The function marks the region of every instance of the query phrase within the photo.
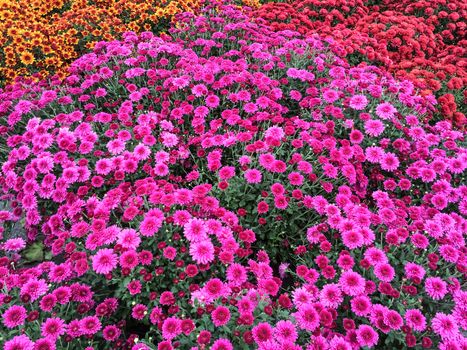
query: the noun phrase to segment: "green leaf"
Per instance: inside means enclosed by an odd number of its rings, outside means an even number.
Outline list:
[[[26,261],[30,262],[34,262],[43,261],[44,259],[44,245],[40,242],[35,242],[26,248],[23,252],[23,256]]]

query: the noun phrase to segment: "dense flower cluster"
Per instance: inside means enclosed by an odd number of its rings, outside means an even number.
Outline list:
[[[172,17],[177,13],[196,10],[200,5],[200,0],[167,0],[150,2],[135,0],[100,0],[96,1],[86,0],[40,0],[36,1],[22,0],[7,0],[0,3],[0,85],[2,86],[21,76],[43,78],[50,74],[57,74],[61,77],[66,76],[69,64],[76,58],[92,49],[95,43],[102,40],[110,41],[120,37],[123,32],[131,30],[137,33],[144,31],[152,31],[157,32],[165,30]],[[247,0],[240,3],[251,6],[257,6],[256,0]]]
[[[402,79],[410,79],[419,89],[428,90],[440,98],[440,110],[443,116],[461,128],[465,123],[465,89],[467,77],[465,66],[465,46],[467,7],[463,1],[396,1],[368,2],[349,0],[335,1],[297,0],[284,3],[265,3],[254,15],[265,19],[277,30],[288,29],[310,34],[316,33],[333,38],[345,48],[344,54],[351,63],[359,63],[364,59],[371,63],[382,64],[392,73]]]
[[[396,80],[384,70],[372,65],[354,67],[341,57],[342,47],[313,35],[305,37],[289,30],[277,32],[250,19],[249,10],[219,3],[205,7],[199,15],[188,13],[177,15],[177,23],[164,34],[126,32],[120,41],[98,42],[92,52],[74,61],[66,78],[27,84],[19,82],[0,91],[0,184],[4,209],[0,210],[0,333],[3,350],[108,349],[225,349],[297,350],[381,348],[419,348],[462,349],[467,347],[467,291],[464,285],[466,266],[467,201],[465,132],[453,130],[449,121],[427,123],[437,104],[433,94],[418,95],[411,80]],[[29,257],[37,246],[47,253],[35,262]]]

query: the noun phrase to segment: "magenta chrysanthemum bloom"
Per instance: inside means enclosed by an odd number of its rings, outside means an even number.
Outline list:
[[[132,317],[138,320],[142,320],[147,314],[148,309],[145,305],[141,304],[138,304],[134,306],[132,310]]]
[[[273,127],[269,127],[265,132],[265,137],[268,138],[276,140],[281,140],[285,135],[285,133],[282,127],[272,126]]]
[[[108,274],[116,267],[118,262],[118,258],[116,254],[114,254],[112,249],[100,249],[92,258],[92,266],[95,272],[99,274]]]
[[[417,264],[413,263],[407,263],[404,267],[405,274],[408,279],[412,279],[416,278],[422,280],[425,275],[425,269],[421,266]]]
[[[456,263],[459,259],[461,255],[460,256],[460,251],[453,246],[448,244],[447,244],[440,246],[439,250],[440,254],[443,258],[445,260],[452,263]]]
[[[294,342],[297,340],[298,336],[295,326],[291,321],[286,320],[282,320],[278,322],[277,323],[273,331],[273,337],[281,343],[290,342]]]
[[[300,307],[309,303],[313,300],[313,297],[309,291],[304,287],[300,287],[295,289],[292,293],[292,299],[295,306],[299,308]]]
[[[357,340],[360,346],[370,348],[376,345],[378,342],[379,337],[377,332],[370,326],[366,325],[360,325],[357,330],[356,332]]]
[[[24,296],[27,295],[31,298],[31,302],[32,302],[38,299],[38,298],[46,293],[48,289],[47,283],[42,279],[36,280],[38,279],[32,279],[24,284],[21,288],[20,292],[20,296]]]
[[[394,278],[395,274],[395,270],[394,269],[390,264],[386,263],[378,263],[374,268],[374,273],[376,277],[380,280],[384,282],[391,282]]]
[[[95,334],[100,330],[102,326],[100,320],[95,316],[88,316],[82,319],[81,319],[79,324],[80,326],[81,333],[87,335],[91,335]]]
[[[220,101],[219,97],[215,95],[210,95],[205,98],[206,106],[211,108],[215,108],[219,105],[219,101]]]
[[[425,280],[425,290],[430,297],[435,300],[440,300],[444,298],[447,293],[447,283],[442,280],[441,278],[437,277],[430,277]]]
[[[302,185],[304,181],[304,176],[297,172],[292,172],[288,175],[288,179],[291,185],[297,186],[301,186]]]
[[[393,153],[385,153],[379,161],[382,169],[388,171],[393,171],[397,169],[398,168],[400,163],[398,157]]]
[[[363,236],[359,230],[350,230],[348,231],[344,231],[342,234],[342,240],[345,246],[350,249],[355,249],[362,246],[363,244]]]
[[[121,245],[123,247],[129,249],[136,249],[139,245],[141,243],[141,239],[138,235],[135,229],[124,229],[119,232],[118,237],[117,243]]]
[[[4,325],[8,328],[13,328],[20,325],[24,324],[24,322],[27,316],[27,312],[25,308],[22,306],[17,305],[13,305],[4,312],[2,317]]]
[[[446,196],[442,194],[436,194],[431,198],[431,202],[436,209],[441,210],[445,209],[447,207],[448,203]]]
[[[4,345],[3,349],[6,350],[34,350],[34,343],[30,340],[28,336],[24,335],[19,335],[5,342]]]
[[[4,243],[3,248],[8,251],[19,251],[25,248],[26,244],[26,242],[21,238],[13,238],[9,239]]]
[[[365,150],[365,156],[367,161],[371,163],[379,163],[382,158],[384,154],[384,152],[382,148],[378,147],[367,147]]]
[[[155,233],[158,232],[162,225],[163,219],[163,215],[162,217],[150,216],[146,216],[140,224],[139,230],[140,230],[141,235],[145,236],[146,237],[150,237],[154,236]]]
[[[196,242],[203,241],[207,239],[207,231],[205,221],[200,219],[195,218],[191,218],[184,226],[184,234],[187,239],[191,242]]]
[[[121,334],[121,330],[117,327],[113,325],[109,325],[103,328],[103,336],[106,341],[114,341],[119,338],[120,334]]]
[[[372,305],[370,298],[366,296],[362,295],[356,297],[351,300],[351,310],[358,316],[364,316],[368,315],[371,311],[371,307]]]
[[[387,102],[386,102],[379,104],[376,108],[376,115],[382,119],[389,119],[393,117],[397,111],[395,107],[391,104]]]
[[[34,350],[56,350],[56,346],[55,341],[49,338],[43,338],[35,341],[35,345]]]
[[[411,328],[416,331],[423,332],[426,328],[426,319],[425,317],[420,310],[416,309],[408,309],[410,310],[406,310],[405,317],[404,316],[407,325]]]
[[[312,305],[307,304],[300,307],[299,311],[294,314],[296,320],[299,327],[302,329],[312,332],[319,326],[319,315],[316,310]]]
[[[227,279],[231,285],[236,286],[240,286],[245,282],[247,281],[247,274],[246,270],[242,265],[237,263],[232,263],[227,269],[226,273]]]
[[[180,334],[182,333],[181,324],[181,320],[175,317],[168,317],[164,322],[162,326],[162,335],[164,339],[170,340],[176,337]]]
[[[138,160],[144,160],[148,159],[151,153],[151,150],[146,145],[140,144],[134,148],[133,153],[134,157]]]
[[[163,132],[161,135],[163,145],[170,148],[176,146],[179,142],[178,136],[174,134],[169,132]]]
[[[41,335],[45,337],[57,338],[66,333],[66,325],[64,321],[60,318],[48,318],[43,323],[41,327]]]
[[[456,321],[454,317],[450,315],[447,315],[443,313],[436,313],[435,317],[432,320],[431,324],[434,332],[438,334],[442,339],[453,339],[459,336],[459,329]]]
[[[401,316],[397,311],[393,310],[387,310],[384,315],[384,321],[390,328],[394,330],[398,330],[402,327],[403,323],[403,320]]]
[[[339,97],[339,92],[334,90],[328,89],[327,90],[323,92],[323,96],[324,100],[328,103],[332,103],[336,101]]]
[[[343,298],[341,290],[338,284],[326,284],[322,289],[320,293],[320,300],[323,305],[330,308],[337,309],[339,305],[343,302]]]
[[[356,110],[362,110],[367,106],[368,102],[368,100],[366,96],[364,95],[355,95],[350,98],[349,105],[352,108]]]
[[[259,344],[263,343],[272,339],[272,335],[273,331],[272,327],[268,323],[262,322],[256,325],[252,330],[253,339]]]
[[[125,142],[122,141],[118,139],[116,139],[111,141],[107,144],[107,148],[109,152],[113,155],[117,155],[124,151],[125,149]]]
[[[262,175],[260,171],[256,169],[247,169],[249,170],[245,171],[244,176],[248,183],[260,183],[262,179]]]
[[[345,271],[341,276],[339,280],[339,284],[343,292],[348,295],[352,296],[356,296],[362,294],[365,290],[365,279],[359,274],[353,271]]]
[[[213,350],[232,350],[234,349],[232,343],[227,339],[221,338],[214,341],[214,342],[210,349]]]
[[[338,336],[334,336],[329,342],[329,343],[325,340],[323,338],[324,342],[322,343],[327,344],[329,344],[329,349],[335,350],[339,349],[340,350],[352,350],[353,348],[351,344],[346,340],[342,337]]]
[[[218,306],[211,314],[212,320],[215,326],[218,327],[222,326],[228,323],[230,319],[230,313],[229,309],[223,306]]]
[[[208,240],[204,240],[206,241],[195,242],[190,245],[190,254],[195,261],[200,264],[207,264],[214,260],[214,248],[213,243]]]
[[[379,120],[369,120],[365,122],[364,127],[366,133],[371,136],[376,137],[382,134],[385,128],[383,123]]]

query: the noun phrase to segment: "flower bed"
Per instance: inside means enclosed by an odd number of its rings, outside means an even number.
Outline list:
[[[44,78],[49,75],[58,74],[61,78],[65,77],[70,63],[82,54],[91,51],[96,42],[103,40],[109,41],[120,38],[122,33],[129,30],[139,33],[143,31],[152,31],[157,32],[164,31],[175,14],[187,11],[195,11],[201,3],[197,0],[166,0],[154,2],[136,0],[62,1],[41,1],[9,0],[0,4],[0,86],[10,83],[17,77],[33,77],[37,79]],[[256,0],[246,0],[240,3],[251,6],[257,6]]]
[[[249,10],[218,4],[204,8],[200,15],[183,13],[165,35],[124,33],[121,41],[97,42],[93,51],[72,63],[68,78],[9,85],[0,95],[0,146],[2,199],[10,210],[1,210],[0,307],[0,342],[4,349],[260,349],[453,348],[466,345],[465,238],[467,206],[465,133],[452,129],[449,122],[428,123],[436,108],[434,95],[418,95],[412,81],[398,81],[378,66],[353,66],[341,57],[342,48],[315,35],[304,38],[294,31],[276,32],[251,20]]]
[[[459,127],[465,127],[466,72],[465,67],[465,21],[467,14],[466,6],[460,1],[424,1],[420,2],[406,1],[360,2],[350,1],[327,1],[304,0],[281,3],[266,3],[253,14],[264,19],[276,30],[288,29],[311,34],[315,33],[333,38],[346,49],[345,53],[348,60],[353,64],[359,63],[363,60],[373,64],[382,65],[398,78],[411,80],[420,89],[435,93],[438,98],[443,97],[441,101],[451,101],[450,103],[442,102],[439,109],[442,115]]]

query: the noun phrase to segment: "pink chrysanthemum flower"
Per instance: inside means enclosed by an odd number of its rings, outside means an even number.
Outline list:
[[[35,343],[34,350],[56,350],[56,346],[55,341],[49,338],[42,338],[35,341]]]
[[[273,337],[282,344],[286,342],[294,342],[297,340],[298,336],[295,326],[291,321],[286,320],[282,320],[278,322],[277,323],[273,331]]]
[[[6,350],[34,350],[34,342],[32,342],[28,336],[24,335],[18,335],[9,340],[4,343],[3,349]]]
[[[343,298],[341,290],[338,284],[326,284],[322,289],[319,295],[321,303],[326,307],[337,309],[339,305],[343,302]]]
[[[163,132],[161,135],[162,140],[162,144],[167,147],[173,147],[177,145],[179,141],[178,137],[174,134],[169,132]]]
[[[25,318],[26,320],[27,314],[26,309],[22,306],[17,305],[13,305],[4,312],[2,317],[4,325],[8,328],[13,328],[20,325],[24,324]]]
[[[240,286],[245,282],[247,281],[247,274],[246,270],[241,264],[233,263],[227,269],[226,273],[227,279],[231,285],[236,286]]]
[[[142,236],[148,237],[152,237],[153,236],[158,232],[162,225],[163,219],[163,215],[161,216],[146,216],[140,224],[139,230]]]
[[[213,350],[232,350],[234,349],[232,343],[227,339],[221,338],[216,340],[215,340],[213,344],[210,349]]]
[[[272,328],[268,323],[262,322],[256,325],[252,330],[253,338],[258,344],[263,343],[272,339],[273,328],[272,330]]]
[[[117,266],[118,258],[116,254],[114,254],[112,249],[100,249],[92,258],[92,266],[95,272],[99,274],[107,274],[113,270]]]
[[[193,260],[200,264],[207,264],[214,260],[214,247],[212,243],[208,240],[204,240],[206,241],[201,241],[192,243],[190,246],[190,255],[192,256]]]
[[[218,96],[214,95],[210,95],[205,98],[206,103],[206,106],[212,108],[216,108],[218,105],[219,107],[219,102],[220,100]]]
[[[397,311],[393,310],[387,310],[384,314],[384,320],[385,324],[389,326],[392,330],[398,330],[402,327],[403,323],[403,320],[401,316]]]
[[[21,288],[20,292],[20,296],[24,296],[27,295],[31,298],[31,302],[32,302],[38,299],[38,298],[46,293],[48,289],[47,283],[42,279],[36,280],[38,279],[32,279],[24,284]]]
[[[120,337],[121,331],[119,328],[114,325],[107,325],[103,330],[103,336],[106,341],[114,341],[118,339]]]
[[[365,347],[371,348],[375,346],[378,342],[379,337],[377,332],[370,326],[366,325],[360,325],[356,332],[357,340],[360,346]]]
[[[453,339],[459,336],[459,329],[457,323],[455,319],[452,315],[447,315],[443,313],[436,313],[435,317],[432,320],[431,324],[434,332],[439,335],[443,339]]]
[[[116,139],[111,141],[107,144],[107,148],[109,152],[113,155],[117,155],[121,153],[125,150],[125,142],[121,141],[123,140]]]
[[[136,231],[133,229],[122,229],[118,234],[118,238],[117,243],[121,245],[123,247],[129,249],[136,249],[139,245],[141,243],[141,239],[138,235]]]
[[[187,239],[191,242],[196,242],[203,241],[207,239],[207,231],[205,221],[200,219],[195,218],[191,218],[184,226],[184,234]]]
[[[368,100],[365,95],[356,95],[352,96],[349,102],[350,107],[356,110],[362,110],[367,106],[368,102]]]
[[[384,151],[379,147],[367,147],[365,150],[365,154],[366,160],[370,162],[371,163],[379,163],[382,158],[384,154]]]
[[[64,321],[60,318],[48,318],[42,323],[41,330],[41,335],[45,337],[57,338],[66,333],[66,325]]]
[[[398,158],[397,157],[394,153],[389,152],[382,155],[382,157],[379,161],[380,164],[382,169],[388,171],[392,171],[396,170],[399,166],[400,163]]]
[[[269,127],[265,132],[265,136],[266,138],[270,138],[276,140],[281,140],[285,135],[285,133],[282,127],[272,126],[273,127]]]
[[[425,280],[425,290],[430,297],[435,300],[440,300],[444,298],[447,293],[447,283],[442,280],[441,278],[437,277],[430,277]]]
[[[12,239],[8,239],[4,244],[3,248],[7,251],[14,251],[16,252],[21,250],[25,248],[26,246],[26,242],[21,238],[10,238]]]
[[[299,327],[300,328],[312,332],[317,329],[320,323],[319,319],[319,315],[315,308],[311,305],[307,304],[300,307],[298,312],[294,313],[295,318]]]
[[[364,126],[365,130],[366,133],[371,136],[376,137],[382,134],[383,133],[385,128],[383,123],[379,120],[370,120],[366,121]]]
[[[249,170],[245,171],[244,176],[248,183],[260,183],[262,179],[262,175],[260,171],[256,169],[247,169]]]
[[[363,237],[360,231],[358,230],[351,230],[347,231],[342,232],[342,240],[345,246],[350,249],[355,249],[362,246],[363,244]]]
[[[223,306],[218,306],[211,314],[212,320],[215,326],[218,327],[222,326],[228,323],[230,319],[230,312],[228,308]]]
[[[395,274],[395,270],[394,269],[390,264],[386,263],[378,263],[374,268],[374,273],[376,277],[380,280],[384,282],[391,282],[394,278]]]
[[[339,281],[339,285],[344,293],[351,296],[356,296],[362,294],[365,290],[365,279],[359,274],[353,271],[347,271],[341,274]]]
[[[175,317],[169,317],[163,322],[162,329],[162,335],[164,339],[170,340],[176,337],[180,334],[182,333],[181,324],[181,320]]]
[[[128,250],[120,255],[119,261],[122,268],[126,268],[131,269],[135,268],[138,264],[138,254],[133,250]]]
[[[328,103],[332,103],[336,101],[339,97],[339,92],[335,90],[327,89],[328,90],[324,91],[323,96],[324,100]]]
[[[426,319],[425,317],[420,310],[414,309],[407,309],[405,315],[405,320],[407,325],[411,328],[416,331],[423,332],[426,328]]]
[[[368,315],[371,311],[371,307],[372,305],[371,300],[367,296],[361,295],[356,297],[351,300],[351,310],[358,316],[364,316]]]
[[[141,304],[136,304],[132,309],[132,317],[137,320],[143,320],[144,318],[147,314],[148,309],[145,305]]]
[[[397,111],[395,107],[391,104],[387,102],[386,102],[379,104],[376,108],[376,115],[382,119],[389,119],[393,117]]]
[[[407,263],[404,267],[405,274],[408,279],[412,279],[416,278],[420,280],[422,280],[425,275],[425,269],[421,266],[417,264],[413,263]]]
[[[97,333],[101,328],[101,323],[99,319],[95,316],[87,316],[80,320],[79,326],[80,324],[81,333],[87,335],[92,335]]]

